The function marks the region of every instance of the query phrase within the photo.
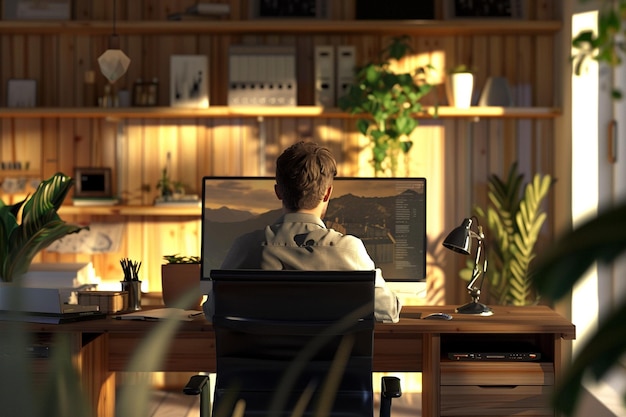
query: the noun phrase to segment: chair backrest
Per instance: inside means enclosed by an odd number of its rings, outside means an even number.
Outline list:
[[[217,370],[214,406],[215,414],[225,410],[229,417],[235,400],[245,400],[246,416],[288,416],[310,394],[311,398],[303,415],[312,415],[318,406],[328,410],[328,416],[373,416],[372,383],[372,361],[374,318],[374,271],[309,271],[215,270],[211,273],[215,303],[213,323],[216,338]]]

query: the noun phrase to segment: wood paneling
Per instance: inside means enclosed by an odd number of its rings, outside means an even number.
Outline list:
[[[200,178],[204,175],[273,175],[275,157],[288,145],[304,137],[328,145],[338,157],[341,175],[372,175],[366,140],[356,133],[352,117],[264,116],[260,118],[210,115],[206,117],[147,116],[89,117],[55,114],[31,117],[0,117],[0,161],[30,161],[30,170],[38,170],[42,179],[59,170],[71,174],[76,166],[112,166],[116,192],[125,205],[149,206],[158,193],[155,186],[169,153],[172,178],[186,183],[189,192],[200,194]],[[471,109],[465,118],[423,120],[411,139],[416,143],[400,171],[404,175],[428,177],[428,234],[433,243],[429,256],[438,261],[429,271],[434,304],[466,299],[464,284],[456,275],[466,258],[452,255],[434,256],[443,234],[471,213],[473,204],[485,205],[488,174],[504,174],[516,159],[527,176],[537,172],[552,174],[554,152],[554,116],[543,119],[513,113],[507,118],[474,117]],[[311,31],[292,34],[259,21],[256,30],[260,35],[246,33],[237,20],[247,16],[246,1],[232,0],[231,22],[217,21],[213,33],[193,21],[170,25],[164,22],[167,14],[185,8],[179,0],[124,2],[118,8],[121,47],[133,59],[128,72],[114,87],[131,90],[136,79],[159,79],[159,106],[168,106],[170,54],[207,54],[210,58],[210,102],[218,106],[226,103],[228,45],[235,43],[290,44],[299,47],[299,104],[310,105],[313,101],[310,63],[314,44],[355,44],[359,64],[376,56],[392,35],[388,27],[386,33],[365,29],[366,21],[339,30],[336,21],[350,17],[352,8],[334,6],[331,22],[300,22],[293,30],[308,24]],[[433,64],[439,72],[432,75],[438,87],[423,103],[444,105],[443,72],[455,64],[466,63],[476,68],[476,96],[489,76],[498,75],[508,78],[518,105],[557,108],[553,57],[557,48],[558,12],[545,1],[529,1],[529,18],[538,20],[488,23],[473,32],[465,21],[432,22],[420,28],[408,27],[415,55],[398,66]],[[6,105],[6,81],[11,78],[35,78],[38,85],[38,103],[49,108],[78,108],[86,106],[85,73],[95,71],[95,92],[101,95],[106,81],[98,71],[96,59],[107,47],[112,10],[111,1],[80,1],[74,12],[80,21],[93,21],[90,25],[71,24],[61,30],[44,21],[28,30],[10,22],[1,22],[0,35],[0,105]],[[118,262],[122,256],[142,259],[142,278],[150,290],[159,291],[161,256],[172,253],[200,254],[199,218],[111,215],[107,216],[71,214],[63,217],[70,221],[124,223],[124,239],[118,252],[96,255],[43,253],[40,259],[47,261],[92,260],[103,280],[116,282],[121,274]],[[549,215],[545,240],[552,237],[552,223]],[[522,86],[528,86],[531,95],[522,101]],[[2,194],[3,200],[8,201],[18,197]]]

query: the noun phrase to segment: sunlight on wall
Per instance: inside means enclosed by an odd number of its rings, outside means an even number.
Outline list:
[[[598,162],[599,117],[589,117],[590,108],[599,110],[599,88],[600,84],[599,69],[597,62],[588,60],[584,73],[579,76],[573,76],[572,81],[572,184],[577,184],[572,190],[572,215],[574,226],[597,213],[599,194]],[[573,344],[574,352],[597,327],[598,296],[597,269],[594,265],[575,287],[572,296],[572,320],[577,328],[577,337]],[[574,15],[572,19],[572,34],[576,36],[581,30],[596,27],[598,14],[594,11]]]

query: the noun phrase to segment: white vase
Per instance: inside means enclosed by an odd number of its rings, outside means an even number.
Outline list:
[[[449,105],[458,108],[469,108],[471,105],[474,82],[474,78],[472,73],[453,73],[448,76],[446,84]]]

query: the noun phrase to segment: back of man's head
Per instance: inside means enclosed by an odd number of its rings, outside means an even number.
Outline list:
[[[302,209],[313,209],[319,205],[337,173],[336,162],[329,150],[312,142],[301,141],[285,149],[276,162],[276,183],[282,199],[283,205],[287,210],[294,211]]]

